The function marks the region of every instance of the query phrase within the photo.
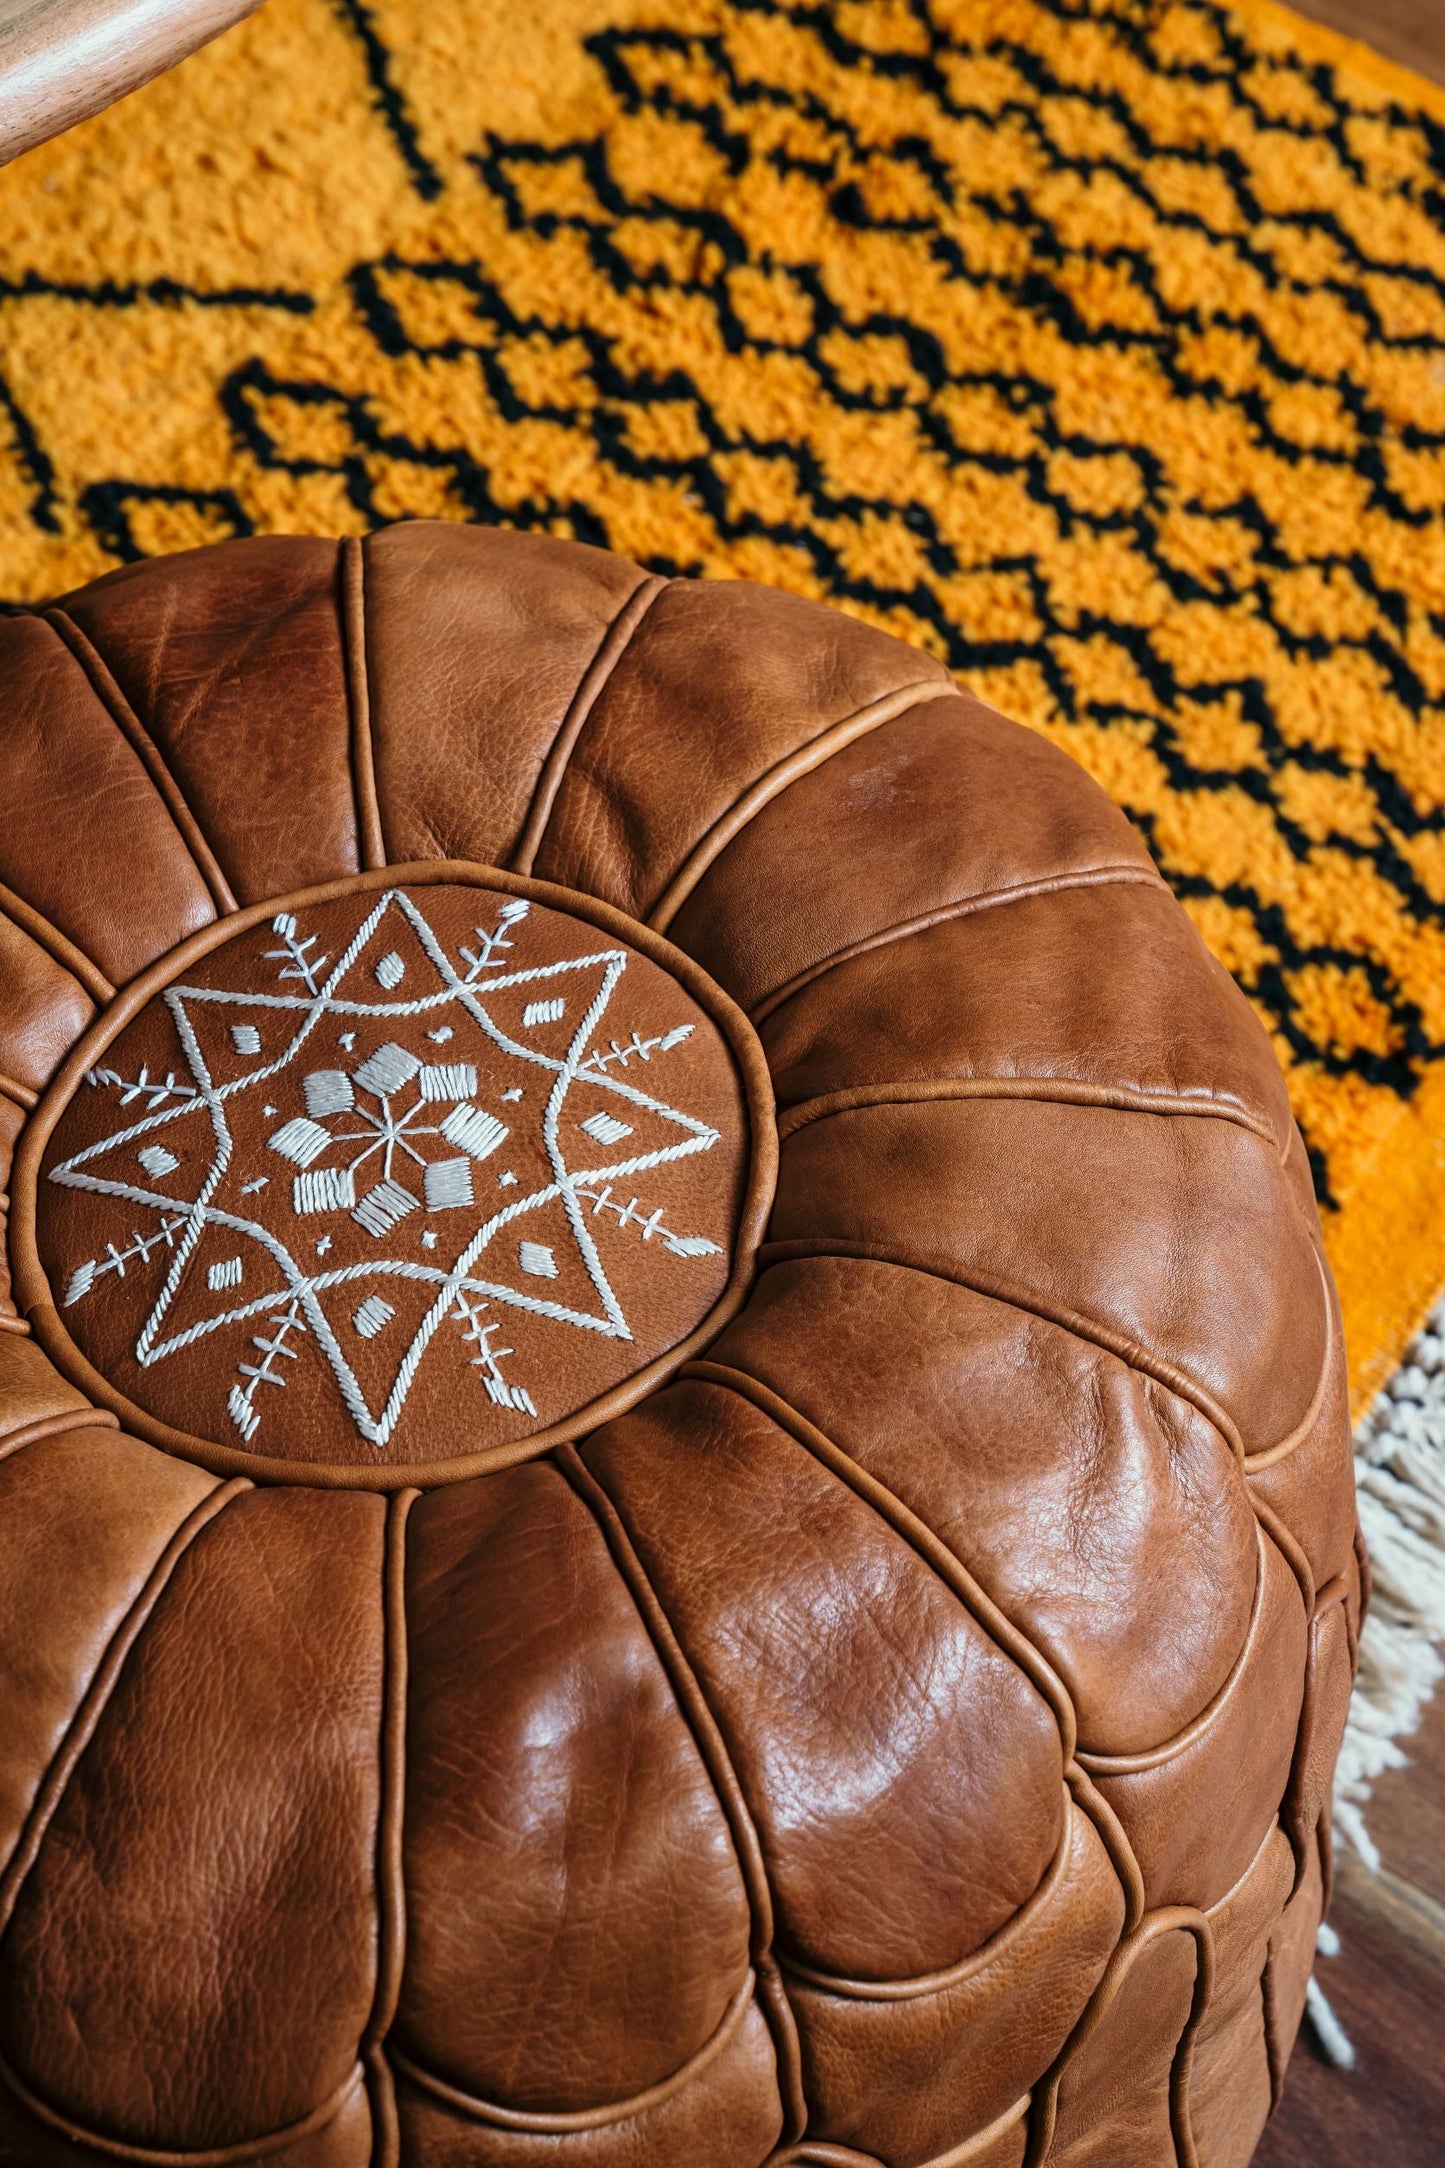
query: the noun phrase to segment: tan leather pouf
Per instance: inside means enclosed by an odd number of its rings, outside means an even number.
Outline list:
[[[758,586],[658,580],[603,552],[534,536],[416,523],[355,543],[265,538],[123,569],[53,609],[0,618],[0,1110],[14,1155],[0,1368],[0,2161],[548,2168],[1020,2168],[1232,2168],[1250,2156],[1296,2033],[1328,1871],[1327,1803],[1362,1602],[1340,1337],[1306,1160],[1269,1044],[1119,813],[1072,762],[882,632]]]

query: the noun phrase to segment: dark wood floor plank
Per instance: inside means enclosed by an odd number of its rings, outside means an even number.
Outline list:
[[[1319,1979],[1356,2049],[1357,2065],[1350,2073],[1326,2066],[1303,2038],[1291,2064],[1281,2108],[1262,2141],[1253,2168],[1441,2168],[1445,2148],[1445,1945],[1432,1957],[1396,1933],[1357,1897],[1358,1874],[1342,1876],[1332,1916],[1343,1945],[1339,1957],[1320,1962]]]
[[[1410,1760],[1405,1770],[1389,1772],[1378,1781],[1368,1809],[1367,1821],[1387,1867],[1445,1910],[1445,1699],[1438,1695],[1428,1705],[1418,1731],[1399,1742]]]
[[[1293,0],[1297,11],[1368,45],[1387,58],[1445,83],[1445,0]]]

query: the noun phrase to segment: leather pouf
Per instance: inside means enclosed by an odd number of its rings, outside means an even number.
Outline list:
[[[1130,825],[1073,763],[881,631],[758,586],[661,580],[598,550],[537,537],[420,523],[348,543],[262,538],[120,570],[54,609],[0,618],[0,1109],[12,1172],[0,1374],[0,2162],[647,2168],[1242,2165],[1276,2096],[1299,2016],[1328,1874],[1327,1801],[1362,1603],[1340,1338],[1305,1155],[1267,1039],[1168,893]]]

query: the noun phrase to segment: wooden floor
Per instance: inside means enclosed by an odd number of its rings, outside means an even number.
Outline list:
[[[1312,18],[1370,46],[1388,58],[1445,83],[1445,0],[1290,0],[1296,12]]]
[[[1445,82],[1445,0],[1288,0],[1297,15],[1310,15],[1353,38],[1407,67],[1415,67],[1421,76],[1434,76],[1435,82]]]
[[[1282,2105],[1256,2156],[1254,2168],[1440,2168],[1445,2161],[1445,1699],[1436,1697],[1418,1734],[1404,1743],[1412,1766],[1382,1778],[1371,1803],[1368,1820],[1384,1857],[1384,1873],[1374,1877],[1342,1855],[1331,1919],[1343,1943],[1339,1957],[1320,1961],[1316,1975],[1355,2045],[1358,2063],[1351,2073],[1328,2068],[1303,2037],[1291,2064]]]

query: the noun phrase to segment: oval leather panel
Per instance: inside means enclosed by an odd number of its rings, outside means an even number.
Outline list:
[[[771,1152],[755,1162],[750,1098],[763,1105],[762,1063],[748,1026],[701,972],[655,936],[580,896],[476,869],[432,866],[366,875],[243,913],[179,949],[110,1007],[63,1072],[35,1123],[30,1263],[35,1319],[57,1361],[136,1429],[216,1466],[279,1462],[315,1481],[318,1468],[455,1472],[591,1425],[649,1387],[722,1309],[755,1243],[771,1186]]]

